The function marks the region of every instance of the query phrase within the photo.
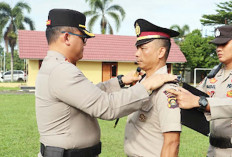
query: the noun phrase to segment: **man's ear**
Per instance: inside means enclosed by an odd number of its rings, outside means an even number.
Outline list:
[[[166,52],[166,48],[164,47],[160,47],[159,49],[159,53],[158,58],[160,59],[165,57]]]
[[[62,41],[62,43],[64,43],[68,46],[70,46],[70,35],[68,33],[64,33],[61,39]]]

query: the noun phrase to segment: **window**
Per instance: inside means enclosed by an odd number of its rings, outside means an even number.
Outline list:
[[[111,68],[112,74],[112,75],[110,76],[115,77],[117,76],[117,66],[116,65],[112,65],[112,70]]]
[[[117,71],[118,63],[116,62],[102,62],[102,81],[106,81],[109,80],[109,79],[117,76]]]
[[[5,75],[10,75],[12,73],[9,71],[4,74]]]

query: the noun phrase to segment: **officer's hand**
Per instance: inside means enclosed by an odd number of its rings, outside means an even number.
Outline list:
[[[141,75],[145,74],[143,73],[145,72],[141,72],[138,74],[137,75],[135,71],[132,71],[128,73],[122,77],[122,80],[125,85],[128,85],[132,83],[135,83],[141,79]]]
[[[186,109],[190,109],[195,107],[199,107],[199,102],[198,104],[199,98],[199,97],[194,95],[185,89],[180,87],[177,90],[171,89],[166,90],[166,91],[175,95],[176,95],[176,98],[180,108]]]
[[[170,74],[156,74],[151,76],[147,78],[145,79],[147,80],[142,81],[141,84],[143,84],[147,90],[154,90],[162,86],[164,83],[172,81],[176,81],[177,80],[177,76]]]

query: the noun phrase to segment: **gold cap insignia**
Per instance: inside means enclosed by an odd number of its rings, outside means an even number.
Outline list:
[[[135,31],[137,36],[141,35],[140,34],[140,25],[139,27],[138,23],[136,23]]]

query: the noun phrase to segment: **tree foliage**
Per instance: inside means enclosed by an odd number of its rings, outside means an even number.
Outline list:
[[[3,37],[3,38],[5,42],[5,48],[7,53],[8,51],[8,46],[10,46],[11,50],[11,66],[12,76],[10,77],[13,77],[14,51],[14,49],[17,43],[17,30],[20,29],[25,29],[25,28],[24,24],[28,24],[31,30],[34,30],[34,25],[32,20],[28,17],[24,16],[24,15],[23,11],[26,10],[29,14],[31,9],[30,7],[27,3],[23,2],[18,2],[12,9],[10,5],[4,2],[0,2],[0,36]],[[5,30],[5,32],[2,31]]]
[[[203,15],[201,20],[200,20],[203,25],[214,25],[227,24],[231,24],[232,22],[232,1],[227,1],[229,2],[222,2],[218,4],[216,4],[218,9],[216,9],[217,14]]]
[[[202,37],[200,30],[195,30],[186,36],[184,41],[180,43],[180,48],[187,60],[187,62],[182,64],[175,64],[174,66],[176,71],[183,71],[187,68],[190,68],[192,72],[194,69],[195,68],[211,68],[218,64],[219,63],[216,52],[216,48],[215,45],[208,43],[214,38],[212,37]]]
[[[86,2],[88,2],[91,8],[92,9],[83,13],[88,17],[89,16],[91,17],[88,23],[88,27],[91,32],[92,30],[94,25],[95,25],[99,18],[100,18],[100,24],[101,32],[102,34],[106,34],[107,30],[110,34],[113,34],[113,28],[110,22],[109,23],[109,18],[113,19],[115,23],[116,29],[118,31],[120,27],[121,23],[124,19],[126,14],[124,10],[121,6],[117,5],[111,5],[111,2],[114,0],[86,0]]]
[[[179,32],[181,34],[177,37],[181,38],[185,37],[190,31],[190,29],[188,25],[183,25],[185,26],[181,27],[180,26],[176,24],[174,25],[173,25],[169,28]]]

